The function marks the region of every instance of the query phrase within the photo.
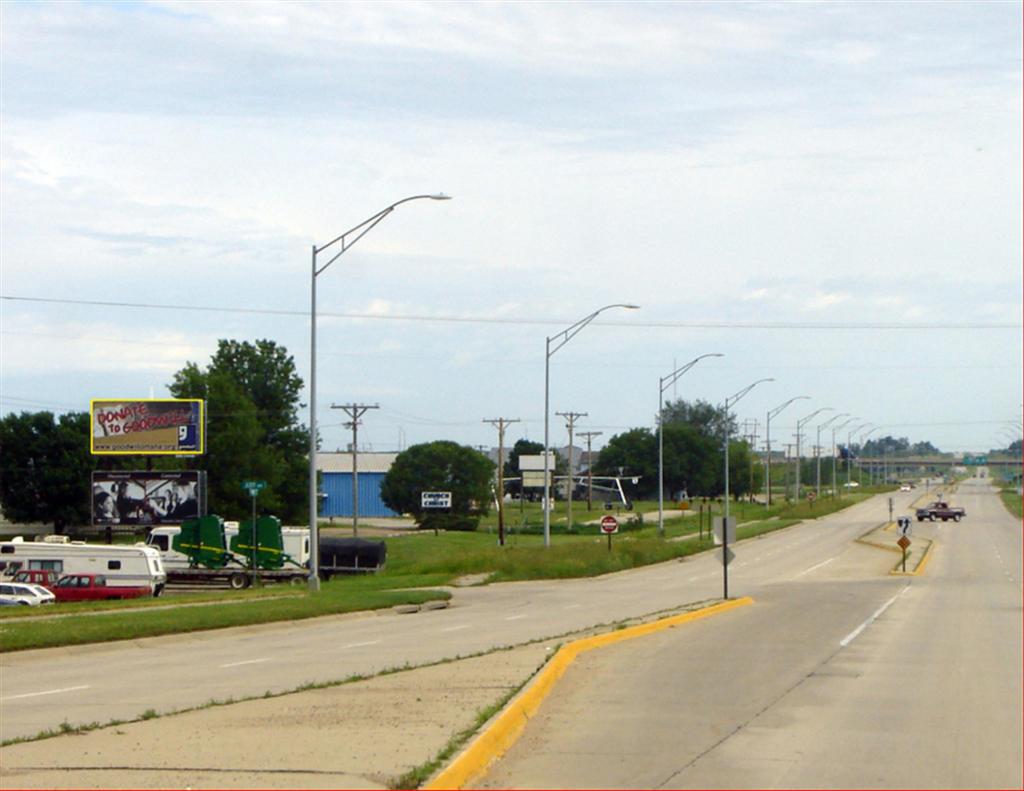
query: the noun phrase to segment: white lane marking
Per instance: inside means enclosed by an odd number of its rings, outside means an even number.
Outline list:
[[[803,576],[836,560],[836,557],[832,557],[832,558],[817,564],[797,574],[790,579],[796,579]]]
[[[382,641],[378,640],[373,640],[375,641],[371,641],[352,643],[342,646],[343,649],[369,646],[378,644]]]
[[[839,642],[841,647],[845,647],[851,643],[863,630],[873,622],[889,608],[909,587],[909,584],[884,604],[859,626]]]
[[[256,664],[271,661],[269,658],[260,658],[258,659],[246,660],[220,665],[219,668],[229,668],[252,664]]]
[[[520,614],[507,617],[503,620],[512,621],[522,619],[529,616],[526,614]]]
[[[579,608],[583,605],[576,603],[578,604],[572,604],[565,606],[566,610]]]
[[[60,694],[61,693],[88,689],[92,685],[84,685],[65,688],[55,689],[31,693],[27,693],[0,698],[0,701],[8,701],[46,695]]]
[[[451,632],[470,628],[470,624],[464,624],[446,628],[441,630],[442,633],[447,632]]]

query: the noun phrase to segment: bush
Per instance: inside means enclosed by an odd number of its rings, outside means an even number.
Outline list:
[[[418,524],[419,529],[426,529],[452,531],[475,532],[479,525],[480,517],[457,514],[425,514]]]

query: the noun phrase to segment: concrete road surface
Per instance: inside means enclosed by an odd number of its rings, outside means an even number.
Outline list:
[[[697,624],[587,654],[573,667],[516,744],[479,786],[493,788],[1022,788],[1022,652],[1021,525],[1006,512],[983,480],[972,479],[960,487],[954,501],[968,510],[964,522],[935,525],[936,552],[924,576],[882,578],[851,548],[801,573],[767,579],[749,589],[757,604]]]
[[[369,613],[107,644],[0,654],[0,739],[27,736],[62,726],[134,718],[151,709],[159,714],[220,700],[294,689],[308,682],[325,682],[409,665],[417,665],[552,637],[721,596],[723,570],[710,552],[700,556],[593,579],[512,583],[455,590],[451,609],[407,615]],[[758,590],[763,584],[809,572],[816,564],[830,564],[843,553],[856,553],[867,568],[858,574],[882,579],[894,560],[889,553],[852,544],[854,538],[888,518],[885,498],[874,498],[830,517],[735,545],[737,557],[730,569],[730,596],[741,596]],[[405,540],[430,540],[428,535]]]

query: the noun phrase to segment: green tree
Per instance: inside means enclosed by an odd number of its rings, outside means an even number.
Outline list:
[[[494,464],[480,452],[454,442],[441,440],[412,446],[397,456],[394,463],[383,479],[380,492],[383,502],[395,512],[412,514],[421,525],[429,526],[429,520],[421,507],[421,493],[425,491],[448,491],[452,494],[451,524],[475,527],[476,522],[467,518],[473,513],[486,513],[490,502]]]
[[[245,517],[251,506],[249,495],[241,489],[241,481],[252,478],[265,480],[269,486],[259,494],[259,507],[272,512],[286,522],[305,522],[308,517],[308,430],[298,422],[299,397],[302,381],[295,373],[294,360],[274,341],[260,340],[253,343],[222,340],[205,370],[192,361],[176,374],[168,389],[177,398],[205,398],[207,414],[207,454],[194,462],[196,467],[206,469],[210,510],[228,518]]]
[[[613,436],[601,450],[593,472],[599,475],[623,475],[640,477],[635,494],[642,499],[657,495],[657,476],[658,470],[657,437],[649,428],[636,428]]]
[[[6,517],[15,522],[34,522],[53,523],[56,533],[62,533],[66,527],[87,524],[91,521],[90,496],[90,474],[95,464],[89,450],[89,415],[85,413],[69,413],[56,418],[49,412],[10,414],[0,420],[0,504]]]
[[[689,425],[702,435],[721,439],[724,435],[725,427],[726,413],[724,409],[711,403],[699,399],[693,403],[681,399],[664,404],[662,410],[663,422],[665,426],[675,423],[680,423]],[[730,414],[728,418],[730,434],[736,434],[736,419]]]

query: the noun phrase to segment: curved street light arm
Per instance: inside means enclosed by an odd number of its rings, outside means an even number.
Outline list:
[[[818,428],[819,430],[827,427],[836,420],[842,417],[848,417],[850,413],[840,413],[830,418],[825,422],[819,425]]]
[[[798,396],[790,399],[781,405],[769,411],[768,416],[769,419],[773,418],[788,406],[797,400],[809,400],[810,396]]]
[[[367,219],[321,246],[314,248],[314,254],[317,255],[341,241],[341,250],[337,253],[325,264],[315,271],[316,276],[325,270],[343,254],[398,206],[407,202],[420,199],[439,200],[451,200],[450,196],[440,193],[411,196],[401,199],[378,212]],[[349,242],[346,238],[357,231],[358,235]]]
[[[561,348],[601,313],[609,309],[619,307],[626,309],[634,310],[639,309],[638,305],[622,303],[617,303],[606,305],[573,324],[561,332],[547,338],[548,344],[547,356],[550,357]],[[551,342],[558,340],[554,348],[551,348]]]
[[[679,368],[668,376],[659,379],[660,390],[663,394],[667,388],[671,386],[684,374],[689,370],[698,362],[703,359],[711,357],[723,357],[725,354],[717,353],[710,353],[699,356]]]
[[[822,412],[834,409],[830,407],[825,407],[817,410],[801,420],[797,420],[797,429],[799,433],[801,427],[814,417]]]
[[[726,410],[728,410],[729,406],[734,404],[752,390],[756,386],[761,383],[768,382],[775,382],[774,378],[764,378],[754,382],[735,394],[734,396],[725,399]]]

